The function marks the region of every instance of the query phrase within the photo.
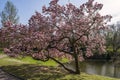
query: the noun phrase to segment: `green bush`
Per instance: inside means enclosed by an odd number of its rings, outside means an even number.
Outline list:
[[[0,48],[0,54],[4,53],[3,52],[3,48]]]

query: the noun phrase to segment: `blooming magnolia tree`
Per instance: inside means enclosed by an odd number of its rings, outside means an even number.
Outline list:
[[[80,74],[79,64],[79,60],[80,61],[84,60],[84,57],[87,57],[92,56],[94,51],[98,50],[100,54],[105,52],[105,48],[104,44],[105,44],[104,36],[102,33],[106,28],[107,30],[107,22],[110,21],[111,17],[110,15],[102,16],[98,13],[102,8],[103,5],[96,2],[95,4],[93,0],[90,0],[87,2],[78,7],[77,7],[71,3],[67,4],[64,6],[62,6],[58,4],[58,0],[52,0],[49,5],[49,7],[47,7],[43,6],[43,12],[42,14],[37,12],[30,18],[28,28],[27,26],[19,25],[6,25],[11,28],[16,29],[18,29],[14,31],[10,31],[10,29],[6,29],[6,31],[10,32],[10,36],[12,37],[13,41],[11,42],[11,46],[8,47],[10,48],[5,48],[5,52],[9,55],[16,55],[14,56],[21,55],[29,55],[33,57],[35,59],[43,61],[47,61],[50,59],[54,60],[56,62],[66,69],[68,72],[76,74]],[[58,58],[66,58],[75,62],[75,69],[73,70],[70,69],[58,60]],[[7,34],[7,38],[9,39],[10,38]]]

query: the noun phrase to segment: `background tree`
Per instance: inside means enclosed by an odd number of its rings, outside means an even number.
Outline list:
[[[67,4],[66,6],[62,6],[58,4],[58,0],[52,0],[49,5],[49,7],[47,7],[43,6],[43,15],[40,13],[36,12],[36,14],[31,17],[29,21],[29,27],[21,27],[20,25],[15,26],[19,28],[16,30],[18,34],[15,34],[13,30],[12,32],[9,28],[10,27],[14,29],[15,25],[12,25],[8,23],[5,25],[9,27],[3,32],[8,32],[11,34],[7,34],[7,39],[12,38],[13,40],[9,48],[5,48],[4,50],[8,55],[12,54],[16,56],[21,55],[29,55],[35,59],[43,61],[48,61],[50,58],[59,64],[65,69],[71,73],[78,74],[80,74],[79,64],[79,60],[80,61],[84,60],[84,57],[87,57],[92,56],[94,51],[98,50],[100,54],[105,52],[105,45],[104,47],[105,41],[104,36],[102,32],[107,28],[107,27],[106,23],[110,20],[111,16],[107,15],[106,16],[102,16],[99,14],[99,10],[101,10],[103,5],[98,3],[93,3],[93,0],[90,0],[79,7],[77,7],[71,3]],[[74,70],[69,68],[58,60],[60,58],[66,58],[71,61],[74,61]]]
[[[2,26],[3,29],[5,26],[4,24],[6,24],[4,23],[8,21],[14,24],[17,24],[19,20],[19,18],[17,14],[18,11],[12,2],[8,1],[7,1],[5,5],[4,9],[0,14]],[[1,47],[5,47],[9,46],[9,40],[5,41],[5,39],[2,39],[0,43]],[[3,35],[5,34],[0,34]]]
[[[119,22],[110,26],[110,30],[108,30],[106,36],[107,48],[108,50],[112,49],[112,53],[115,53],[113,54],[114,56],[112,57],[116,58],[117,58],[117,57],[119,54],[118,50],[120,49],[120,23]]]
[[[2,26],[4,27],[4,23],[7,21],[9,21],[13,23],[13,24],[17,24],[19,20],[19,18],[17,14],[18,11],[15,6],[11,1],[7,1],[5,5],[4,9],[1,13],[0,15],[1,19]]]

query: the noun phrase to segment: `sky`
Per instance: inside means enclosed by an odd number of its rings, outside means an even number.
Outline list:
[[[52,0],[10,0],[16,7],[18,10],[18,14],[20,18],[20,23],[25,24],[27,24],[29,19],[30,19],[30,17],[36,12],[34,11],[42,12],[42,6],[44,5],[48,6],[50,1]],[[82,3],[86,2],[86,0],[70,0],[70,2],[74,3],[72,4],[80,5]],[[0,0],[0,12],[4,9],[5,3],[9,0]],[[59,3],[63,5],[67,3],[68,3],[69,0],[59,0]]]
[[[103,7],[101,11],[100,10],[101,14],[105,15],[108,14],[109,14],[113,17],[111,21],[111,25],[113,23],[119,22],[117,21],[120,21],[120,0],[94,0],[96,1],[103,4]]]
[[[42,11],[42,6],[44,5],[48,6],[48,5],[50,1],[51,0],[10,0],[16,7],[18,10],[18,14],[20,18],[20,23],[25,24],[27,24],[29,19],[35,12],[35,11],[42,12],[41,9]],[[104,5],[102,10],[100,11],[102,15],[104,15],[109,14],[113,16],[111,23],[114,23],[120,20],[120,0],[115,0],[117,1],[111,0],[95,0],[95,2],[99,2],[103,4]],[[63,5],[69,2],[70,2],[76,5],[76,6],[80,6],[79,5],[86,2],[88,0],[59,0],[59,3]],[[5,5],[6,1],[9,1],[7,0],[0,0],[0,12],[3,10]]]

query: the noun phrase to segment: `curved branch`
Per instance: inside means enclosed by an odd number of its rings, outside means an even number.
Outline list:
[[[74,41],[76,42],[84,35],[87,34],[87,31],[90,30],[91,27],[88,27],[86,30],[86,32],[85,30],[83,35],[79,35],[80,34],[74,33],[76,34],[80,37]],[[90,26],[93,26],[95,22],[92,22]]]
[[[61,65],[64,69],[71,73],[74,73],[75,75],[76,72],[68,68],[62,63],[56,59],[52,57],[48,56],[49,58],[53,60],[57,63]]]

